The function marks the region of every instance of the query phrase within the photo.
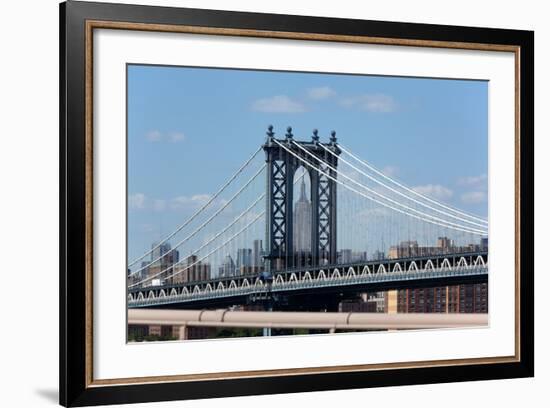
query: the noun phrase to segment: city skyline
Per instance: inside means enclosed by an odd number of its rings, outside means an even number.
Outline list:
[[[329,131],[334,128],[343,144],[371,160],[387,173],[396,176],[422,193],[483,216],[487,213],[487,86],[486,82],[313,74],[139,66],[130,65],[128,71],[128,256],[131,260],[149,249],[151,242],[162,239],[191,214],[223,181],[207,170],[208,166],[228,173],[238,168],[238,163],[265,140],[264,132],[267,123],[273,123],[279,137],[284,137],[285,126],[292,124],[296,138],[309,139],[313,128],[320,128],[321,138],[327,140]],[[201,150],[216,144],[225,148],[212,150],[206,166],[199,165]],[[418,156],[417,145],[430,146],[420,157],[430,157],[429,161],[412,163],[406,156]],[[210,84],[209,95],[202,95],[197,91],[206,81]],[[206,120],[205,112],[215,113],[216,121]],[[464,167],[463,156],[472,153]],[[182,176],[190,171],[196,176],[191,178]]]
[[[192,266],[205,267],[208,272],[203,279],[210,279],[220,277],[229,277],[245,275],[253,275],[265,270],[263,244],[263,240],[254,240],[253,248],[236,248],[235,253],[227,252],[221,265],[213,265],[209,262],[201,260],[197,255],[191,254],[184,259],[180,259],[180,253],[168,241],[161,244],[156,241],[151,244],[151,252],[149,258],[141,262],[139,267],[140,273],[132,275],[132,269],[128,270],[129,275],[135,276],[131,282],[137,282],[166,269],[170,274],[181,270],[185,273],[190,264],[191,270],[196,269]],[[488,238],[481,237],[479,243],[472,243],[466,246],[458,246],[454,244],[453,240],[446,237],[438,237],[433,246],[422,246],[417,240],[397,242],[389,246],[387,253],[376,249],[370,253],[366,250],[362,251],[355,251],[349,248],[338,249],[337,254],[338,263],[347,264],[407,257],[417,257],[456,252],[488,251]],[[156,280],[159,284],[191,280],[178,278],[164,283],[162,279]],[[308,252],[302,248],[299,252]],[[185,276],[190,277],[189,272]]]

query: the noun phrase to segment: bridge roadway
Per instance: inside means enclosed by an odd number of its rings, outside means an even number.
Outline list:
[[[348,264],[327,265],[273,272],[273,279],[270,285],[255,275],[246,275],[211,279],[203,281],[131,288],[128,292],[128,308],[160,308],[187,309],[227,307],[233,305],[264,302],[271,296],[282,303],[294,303],[295,307],[306,302],[321,302],[318,306],[333,309],[343,295],[352,293],[405,288],[442,286],[464,283],[477,283],[486,282],[488,278],[487,252],[460,253],[373,261]]]

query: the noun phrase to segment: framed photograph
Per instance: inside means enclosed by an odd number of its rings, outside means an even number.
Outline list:
[[[523,377],[534,376],[533,270],[534,216],[533,158],[534,32],[525,31],[68,1],[60,5],[60,181],[61,185],[60,302],[60,404],[78,406]]]

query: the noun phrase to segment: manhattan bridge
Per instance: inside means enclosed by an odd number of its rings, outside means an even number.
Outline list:
[[[333,130],[328,142],[321,142],[317,129],[306,142],[296,139],[289,126],[283,138],[276,137],[273,127],[269,125],[266,141],[211,195],[206,196],[198,209],[171,233],[140,256],[129,261],[127,301],[130,308],[206,309],[225,308],[237,305],[255,305],[270,310],[336,311],[341,298],[367,292],[419,287],[437,287],[466,283],[485,283],[488,279],[487,239],[489,221],[439,201],[408,186],[359,157],[339,142]]]

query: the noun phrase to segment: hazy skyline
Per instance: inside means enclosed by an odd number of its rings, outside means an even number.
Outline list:
[[[128,69],[128,256],[132,259],[149,249],[153,241],[162,238],[174,230],[211,194],[264,142],[267,125],[274,124],[277,138],[283,138],[287,126],[292,126],[295,139],[310,140],[313,127],[318,129],[322,140],[327,141],[331,130],[336,130],[338,141],[363,158],[421,192],[457,207],[482,216],[487,216],[487,123],[488,83],[483,81],[450,80],[238,70],[130,65]]]

